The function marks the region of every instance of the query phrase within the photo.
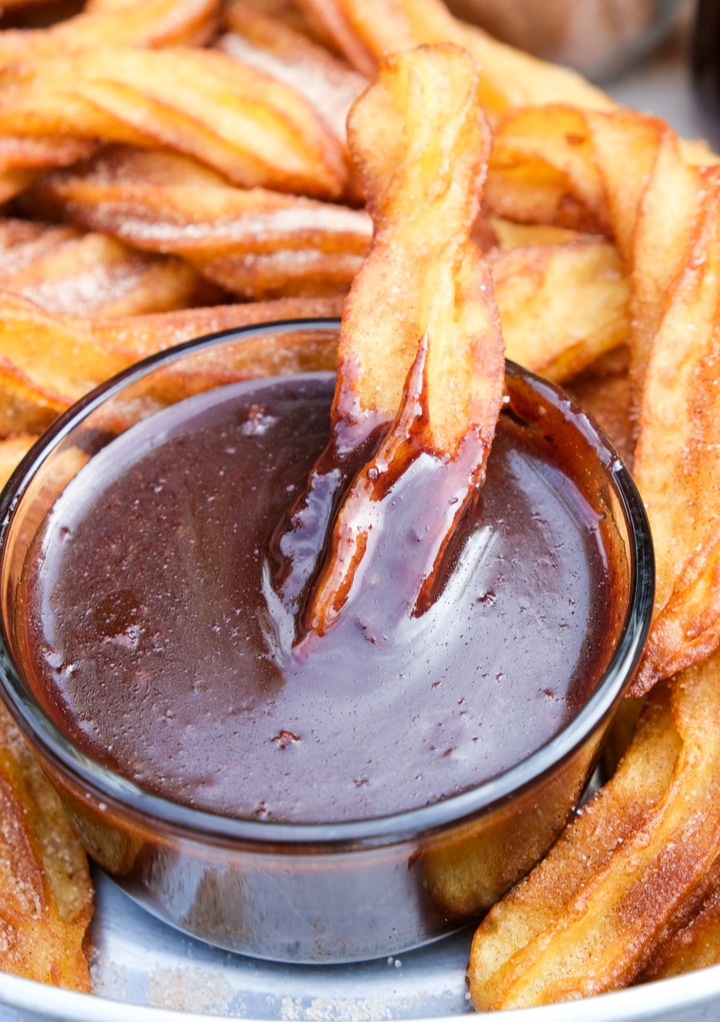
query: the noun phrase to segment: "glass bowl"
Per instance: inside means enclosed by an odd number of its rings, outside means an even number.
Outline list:
[[[644,644],[653,604],[653,555],[647,519],[632,480],[612,448],[578,406],[559,389],[508,363],[506,411],[524,429],[551,436],[556,421],[569,437],[567,456],[579,485],[608,527],[608,555],[618,566],[615,625],[604,674],[579,711],[555,737],[513,767],[470,790],[436,803],[380,818],[337,823],[304,824],[233,818],[181,805],[142,789],[89,756],[52,722],[26,681],[22,651],[23,580],[49,510],[83,465],[123,431],[185,397],[238,380],[334,368],[338,321],[315,320],[265,324],[200,339],[152,357],[104,384],[59,418],[28,454],[2,494],[0,546],[0,676],[3,700],[66,806],[88,853],[130,897],[173,926],[218,946],[262,958],[301,963],[354,961],[395,954],[432,941],[476,919],[546,852],[575,808],[596,762],[601,740],[632,678]]]

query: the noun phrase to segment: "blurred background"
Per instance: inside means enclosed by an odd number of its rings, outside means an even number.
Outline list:
[[[543,58],[575,67],[593,80],[600,80],[621,72],[654,50],[678,22],[683,8],[687,18],[688,5],[676,0],[448,0],[448,6],[457,14],[485,28],[496,37]]]

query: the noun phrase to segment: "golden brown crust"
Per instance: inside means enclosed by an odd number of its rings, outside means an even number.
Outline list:
[[[257,10],[256,6],[243,0],[231,0],[222,6],[223,23],[229,32],[218,40],[217,45],[232,56],[254,66],[291,86],[313,106],[340,140],[346,140],[346,121],[351,105],[367,85],[367,79],[313,40],[304,32],[276,16],[272,16]]]
[[[681,928],[659,947],[652,957],[649,965],[635,982],[641,983],[668,978],[720,963],[720,886],[716,883],[714,889],[696,914],[687,925]]]
[[[498,125],[485,195],[487,209],[522,220],[606,235],[503,242],[491,255],[497,300],[511,356],[557,379],[567,378],[629,336],[632,346],[632,378],[622,367],[593,364],[576,388],[630,453],[630,403],[642,430],[636,469],[659,539],[658,619],[640,685],[710,652],[718,638],[715,478],[706,454],[715,441],[714,328],[704,331],[706,345],[688,346],[681,328],[701,310],[709,325],[715,321],[716,213],[699,211],[699,184],[715,195],[716,181],[688,164],[709,156],[682,143],[660,121],[622,112],[591,117],[578,108],[607,108],[607,97],[568,72],[531,60],[457,21],[435,0],[304,0],[305,19],[284,0],[229,3],[222,53],[189,50],[210,37],[218,12],[217,0],[90,0],[84,13],[51,29],[22,33],[0,32],[0,125],[0,202],[24,190],[42,169],[75,164],[114,140],[144,147],[133,178],[121,173],[122,161],[101,181],[94,171],[106,156],[47,178],[45,190],[65,216],[123,237],[139,249],[182,257],[184,265],[163,260],[170,303],[189,302],[197,271],[243,298],[345,290],[355,275],[369,238],[366,214],[287,193],[353,202],[359,193],[345,163],[342,112],[364,78],[309,43],[312,21],[365,73],[374,73],[384,50],[446,39],[465,46],[481,66],[479,90]],[[687,784],[708,784],[715,751],[706,725],[714,712],[714,696],[686,702],[678,685],[675,726],[658,690],[616,779],[593,801],[540,868],[489,916],[482,943],[495,954],[497,1001],[572,996],[625,983],[717,880],[718,861],[709,829],[715,809],[705,801],[703,825],[693,832],[685,813]],[[254,303],[135,316],[53,315],[16,296],[0,295],[0,433],[40,429],[90,386],[142,356],[195,335],[252,322],[340,312],[342,298]],[[18,940],[6,968],[86,989],[87,971],[79,953],[90,898],[64,820],[49,809],[49,831],[34,809],[21,816],[12,853],[18,857],[0,932],[14,911]],[[45,254],[35,265],[6,270],[5,284],[39,298],[41,278],[78,282],[86,257],[131,274],[141,265],[120,246],[59,228],[76,254]],[[28,802],[36,773],[6,778],[0,761],[0,795],[8,821]],[[387,181],[396,173],[392,124],[368,160]],[[676,953],[690,933],[712,932],[713,900],[695,925],[656,959],[702,962]],[[48,910],[32,933],[24,902],[13,900],[18,878]],[[286,370],[265,347],[248,345],[248,371]],[[292,363],[333,364],[333,345],[317,342]],[[474,256],[464,260],[455,282],[464,300],[478,281]],[[30,442],[29,434],[2,442],[6,470]],[[315,229],[282,222],[267,230],[267,217],[313,216]],[[380,357],[374,384],[400,379]],[[572,101],[574,108],[518,109],[546,101]],[[132,311],[107,294],[101,308],[114,314]],[[462,409],[439,445],[456,441]],[[322,95],[309,89],[308,69],[323,79]],[[130,48],[179,46],[157,57]],[[616,912],[605,931],[602,912],[613,903]],[[567,932],[553,915],[560,905],[567,914]],[[169,170],[196,161],[186,178]],[[56,839],[68,848],[69,860],[53,851]],[[248,85],[240,110],[230,101]],[[259,117],[252,111],[259,91],[264,104]],[[571,975],[574,954],[586,972]],[[68,957],[53,963],[53,943]],[[170,151],[153,166],[158,145]],[[398,395],[382,407],[395,413]]]
[[[411,612],[419,612],[457,518],[482,479],[500,408],[504,376],[504,348],[489,268],[471,238],[489,149],[489,134],[480,110],[476,72],[471,58],[452,45],[428,47],[386,57],[373,83],[354,106],[349,121],[349,141],[374,223],[373,243],[345,303],[339,343],[338,378],[332,412],[332,436],[343,436],[343,446],[360,447],[372,430],[383,424],[387,428],[379,447],[343,495],[322,568],[307,608],[308,630],[321,636],[343,609],[361,561],[372,558],[373,505],[390,482],[405,471],[418,447],[445,461],[469,465],[463,484],[450,502],[455,512],[430,539],[431,549],[417,552],[421,592],[401,594]]]
[[[690,166],[677,137],[665,122],[626,110],[602,113],[553,107],[514,111],[498,128],[489,177],[503,197],[502,215],[512,215],[517,166],[530,176],[538,166],[550,186],[531,200],[542,208],[541,221],[558,217],[556,201],[572,195],[574,209],[586,210],[587,220],[612,235],[628,271],[632,402],[638,439],[633,459],[634,477],[647,508],[656,544],[656,614],[646,652],[631,694],[640,696],[655,682],[711,654],[720,640],[720,577],[715,508],[718,485],[714,471],[716,460],[708,455],[717,433],[715,364],[717,341],[714,326],[717,302],[717,169]],[[513,215],[523,218],[532,209],[523,190]],[[500,185],[509,173],[509,189]]]
[[[494,286],[506,348],[507,357],[556,382],[571,380],[601,356],[627,340],[630,328],[628,303],[630,291],[623,265],[615,245],[602,239],[587,237],[558,244],[524,245],[508,249],[495,249],[489,254],[493,275]]]
[[[348,173],[342,146],[305,100],[288,87],[220,52],[179,46],[163,50],[145,50],[106,44],[87,49],[60,52],[0,69],[0,132],[10,138],[33,141],[60,134],[71,142],[94,143],[97,138],[147,147],[164,147],[196,157],[239,185],[268,187],[323,197],[338,198],[348,185]],[[25,168],[21,151],[11,166]]]
[[[544,860],[500,902],[490,912],[477,930],[472,946],[468,974],[471,995],[476,1008],[486,1010],[501,1007],[511,997],[513,984],[520,983],[526,970],[554,952],[549,940],[573,911],[582,919],[585,887],[613,861],[614,854],[639,831],[663,796],[672,779],[681,742],[672,719],[668,691],[657,689],[645,711],[631,745],[614,776],[594,797],[566,829]]]
[[[116,45],[158,47],[177,45],[202,45],[210,39],[218,20],[219,0],[128,0],[121,4],[91,5],[86,9],[47,28],[35,29],[6,29],[0,32],[0,67],[14,64],[19,60],[51,58],[60,51],[69,51],[95,47],[110,42]]]
[[[484,108],[490,113],[502,112],[510,107],[566,101],[588,108],[605,109],[614,105],[608,97],[572,71],[536,59],[502,43],[452,16],[441,0],[395,0],[392,4],[379,0],[300,0],[300,6],[322,24],[351,64],[364,74],[372,74],[384,53],[425,44],[451,42],[467,50],[477,62],[480,75],[480,90]]]
[[[90,990],[90,978],[84,947],[92,909],[92,889],[85,854],[56,795],[11,722],[4,707],[0,707],[0,811],[4,825],[0,829],[0,969],[29,978],[82,991]]]
[[[346,292],[359,269],[371,237],[371,222],[365,211],[261,188],[245,189],[236,187],[197,162],[174,153],[111,146],[84,164],[43,176],[34,189],[35,202],[51,208],[92,229],[112,233],[137,249],[180,256],[209,280],[244,299],[265,299],[296,294],[320,295]]]
[[[720,351],[716,325],[720,308],[720,176],[715,168],[703,174],[703,207],[682,266],[668,293],[666,308],[654,340],[647,368],[639,414],[640,434],[634,461],[635,476],[649,514],[655,543],[657,569],[656,616],[634,692],[638,694],[650,687],[658,677],[666,677],[712,653],[720,640],[720,540],[717,534],[718,517],[717,496],[720,485],[719,460],[714,456],[720,412],[716,366]]]
[[[177,343],[202,335],[253,323],[299,318],[337,316],[341,310],[341,303],[334,299],[287,298],[274,302],[201,308],[146,315],[113,317],[81,317],[48,313],[21,296],[0,290],[0,437],[22,432],[39,433],[62,411],[93,387],[139,359]]]
[[[515,891],[492,911],[476,933],[469,973],[473,1001],[480,1008],[518,1007],[588,996],[627,985],[649,964],[655,949],[690,919],[716,883],[720,848],[720,807],[714,794],[720,773],[720,656],[716,656],[679,676],[670,687],[669,713],[679,741],[672,742],[666,712],[663,728],[647,731],[647,714],[616,775],[562,837],[546,859]],[[611,846],[596,833],[589,849],[584,834],[588,813],[614,838]],[[628,777],[637,779],[648,766],[651,772],[637,802],[622,787]],[[554,872],[561,886],[546,885],[545,877]],[[649,706],[659,712],[656,696]],[[580,881],[571,882],[568,898],[568,875]],[[518,940],[518,926],[526,933]]]
[[[0,287],[25,296],[49,311],[83,314],[126,315],[163,311],[211,301],[218,298],[218,291],[201,279],[190,266],[179,260],[140,252],[104,234],[86,232],[70,227],[9,218],[0,221]]]

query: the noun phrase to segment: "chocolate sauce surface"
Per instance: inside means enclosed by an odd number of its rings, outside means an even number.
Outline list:
[[[606,668],[613,610],[612,577],[599,516],[563,469],[508,416],[502,415],[489,461],[486,483],[466,511],[443,561],[431,605],[420,615],[405,614],[395,606],[394,572],[413,572],[413,535],[398,527],[384,534],[382,508],[378,509],[379,540],[389,551],[374,576],[363,580],[362,594],[324,635],[296,644],[298,607],[273,587],[268,554],[274,532],[300,494],[327,439],[334,377],[327,373],[234,384],[181,402],[114,439],[79,472],[52,510],[25,585],[27,675],[48,713],[83,749],[137,784],[174,801],[236,817],[301,822],[338,822],[386,815],[436,802],[476,785],[519,762],[550,739],[575,714]],[[387,501],[425,501],[432,522],[433,487],[423,486],[422,458],[403,486],[389,490]],[[296,549],[294,571],[313,573]]]

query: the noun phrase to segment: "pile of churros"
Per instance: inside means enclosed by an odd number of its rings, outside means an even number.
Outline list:
[[[439,187],[452,188],[439,139],[428,156],[421,143],[423,109],[398,126],[391,88],[375,91],[370,147],[348,147],[347,116],[358,95],[402,53],[416,51],[426,87],[449,88],[435,67],[450,60],[471,68],[483,126],[462,132],[468,166],[485,182],[481,200],[457,213],[461,242],[450,239],[449,205],[429,209],[415,249],[432,282],[433,244],[439,237],[454,268],[456,294],[479,276],[461,276],[457,259],[482,260],[482,287],[493,292],[508,358],[571,388],[597,416],[630,464],[649,514],[656,547],[657,593],[653,626],[629,705],[639,718],[609,779],[530,874],[490,911],[474,935],[468,972],[472,1001],[480,1009],[527,1006],[586,996],[720,961],[720,429],[720,165],[703,143],[686,143],[660,120],[621,108],[578,76],[515,51],[452,16],[440,0],[91,0],[77,14],[54,15],[52,3],[5,3],[0,38],[0,438],[0,472],[5,478],[44,427],[88,390],[145,355],[214,330],[276,319],[339,314],[358,271],[375,272],[364,257],[386,244],[389,262],[412,191],[412,167],[403,166],[403,201],[396,194],[394,147],[398,131],[417,136],[417,160],[436,159]],[[0,761],[4,824],[0,836],[0,968],[84,991],[91,987],[86,957],[92,897],[86,862],[51,794],[10,728],[4,725]],[[451,332],[460,321],[452,302],[439,326]],[[332,584],[318,614],[332,613]],[[463,316],[477,313],[469,290]]]

